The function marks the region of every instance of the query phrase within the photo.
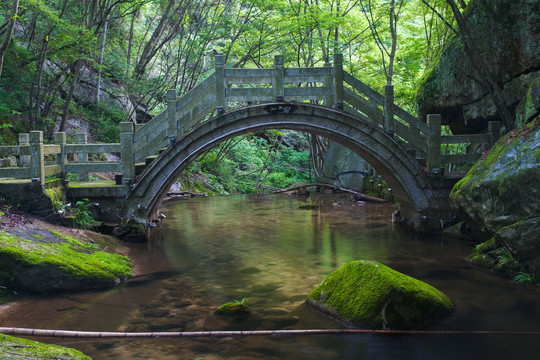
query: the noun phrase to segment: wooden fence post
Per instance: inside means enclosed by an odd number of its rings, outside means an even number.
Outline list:
[[[490,147],[491,147],[497,142],[500,137],[500,130],[502,126],[501,122],[497,121],[489,121],[488,124],[488,132],[490,136]]]
[[[18,142],[20,147],[21,146],[26,146],[30,145],[29,134],[27,133],[19,133]],[[30,156],[28,155],[21,155],[19,158],[19,166],[22,167],[30,167],[31,161]]]
[[[31,131],[29,135],[29,141],[31,149],[30,161],[31,165],[31,175],[32,181],[36,181],[43,185],[45,180],[44,162],[43,131]]]
[[[168,124],[169,122],[168,131],[168,135],[171,145],[176,139],[178,128],[178,117],[176,108],[177,102],[177,93],[175,89],[170,89],[167,91],[168,105]]]
[[[54,143],[60,146],[60,154],[56,155],[57,164],[61,166],[62,172],[62,177],[65,178],[66,176],[65,169],[66,155],[65,151],[66,141],[66,133],[64,132],[55,132],[54,135]]]
[[[216,86],[216,106],[217,114],[220,115],[224,114],[226,111],[225,82],[224,67],[225,69],[225,59],[223,55],[215,55],[215,64]]]
[[[393,85],[384,85],[384,100],[383,107],[384,115],[383,122],[384,122],[383,126],[385,131],[391,136],[395,133],[394,114],[393,110],[394,102],[394,89]]]
[[[427,114],[427,121],[428,132],[427,141],[427,167],[429,172],[432,173],[438,172],[441,166],[441,114]]]
[[[135,172],[134,155],[133,132],[133,122],[120,122],[120,132],[121,154],[121,170],[123,178],[124,184],[131,184],[134,180]]]
[[[77,142],[78,144],[85,145],[87,144],[87,134],[85,133],[78,133],[76,134]],[[88,153],[84,152],[79,152],[77,155],[77,159],[78,163],[87,163],[88,161]],[[89,180],[89,177],[87,172],[79,172],[78,177],[79,181],[84,182]]]
[[[284,76],[283,59],[283,55],[275,55],[274,60],[275,75],[273,79],[274,79],[273,84],[275,101],[279,102],[284,102],[284,85],[283,80]]]
[[[343,84],[344,80],[343,69],[343,54],[334,54],[333,60],[334,62],[334,85],[335,99],[334,103],[335,107],[339,110],[343,110],[344,92]]]

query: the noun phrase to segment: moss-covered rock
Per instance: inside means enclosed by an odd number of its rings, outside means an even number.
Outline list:
[[[457,183],[450,195],[450,203],[453,209],[468,225],[478,242],[489,242],[484,245],[479,246],[470,258],[476,264],[514,275],[515,271],[533,273],[540,278],[540,191],[540,117],[529,124],[506,135],[498,141],[485,158],[476,163],[463,180]]]
[[[18,338],[0,334],[0,358],[6,360],[68,360],[91,360],[91,358],[87,356],[80,351],[60,346],[41,343],[25,339]]]
[[[81,241],[64,234],[53,232],[49,232],[53,239],[49,236],[34,236],[33,240],[28,240],[15,235],[0,231],[0,284],[12,289],[34,292],[72,291],[112,286],[131,276],[133,271],[129,259],[119,254],[103,251],[99,243]]]
[[[424,327],[450,314],[454,306],[447,296],[428,284],[398,272],[386,266],[376,262],[359,260],[348,263],[328,275],[321,285],[317,286],[310,294],[307,299],[308,304],[350,326],[368,328],[407,329]]]
[[[222,305],[218,307],[218,308],[215,312],[215,314],[222,317],[229,318],[235,320],[242,320],[246,318],[250,314],[250,310],[248,306],[243,302],[230,302]]]

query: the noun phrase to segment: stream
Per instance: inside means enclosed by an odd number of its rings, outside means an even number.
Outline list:
[[[475,245],[451,238],[412,234],[390,222],[394,206],[352,201],[342,194],[311,195],[319,209],[299,210],[300,200],[286,195],[256,196],[230,196],[199,198],[169,203],[160,210],[167,217],[148,244],[130,244],[130,254],[139,275],[113,289],[68,294],[27,296],[0,309],[0,322],[4,326],[93,331],[179,331],[342,328],[339,324],[304,305],[305,297],[331,271],[352,260],[376,260],[396,270],[429,283],[448,295],[457,307],[450,317],[432,326],[428,330],[467,330],[540,331],[540,289],[535,286],[525,287],[514,284],[509,280],[469,265],[465,260]],[[35,339],[79,349],[95,359],[427,359],[476,359],[531,358],[540,352],[540,335],[435,334],[423,335],[323,335],[180,339]],[[212,314],[219,305],[233,300],[246,301],[253,313],[243,322],[232,322]]]

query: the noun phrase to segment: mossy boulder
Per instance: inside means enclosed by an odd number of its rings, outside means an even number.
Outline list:
[[[321,285],[317,286],[310,294],[307,299],[308,304],[349,326],[365,328],[404,329],[422,328],[447,316],[451,313],[454,307],[450,299],[444,294],[428,284],[398,272],[378,262],[358,260],[348,263],[328,275]]]
[[[40,293],[63,291],[74,291],[113,286],[133,275],[133,271],[129,259],[116,253],[103,251],[99,243],[81,241],[67,235],[54,232],[45,235],[33,236],[34,240],[28,240],[15,235],[0,231],[0,284],[11,289]]]
[[[91,358],[77,350],[55,345],[41,343],[25,339],[18,338],[0,334],[0,358],[6,360],[19,360],[23,359],[32,360],[36,360],[40,359],[47,360],[91,360]]]
[[[464,15],[467,25],[479,52],[495,80],[501,86],[509,111],[518,113],[518,121],[528,122],[539,111],[535,90],[531,91],[531,84],[540,78],[540,2],[528,0],[475,0],[468,2]],[[475,67],[471,62],[459,37],[450,37],[445,46],[438,60],[432,63],[431,69],[427,71],[418,88],[417,97],[419,115],[422,119],[427,114],[441,114],[443,123],[451,126],[453,134],[464,133],[475,133],[486,129],[489,121],[499,121],[497,110]]]
[[[540,276],[540,194],[540,117],[536,120],[506,135],[498,141],[486,156],[475,164],[466,177],[456,184],[450,195],[450,204],[454,211],[465,221],[477,240],[482,243],[489,241],[489,246],[481,246],[470,258],[477,264],[513,275],[514,270],[534,273]]]
[[[230,302],[222,305],[218,307],[218,308],[215,312],[215,314],[222,317],[229,318],[235,320],[242,320],[246,318],[250,314],[250,310],[248,306],[243,302]]]

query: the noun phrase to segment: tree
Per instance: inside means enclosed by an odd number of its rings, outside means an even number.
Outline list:
[[[0,44],[0,77],[2,72],[4,57],[6,51],[12,36],[13,30],[18,16],[17,14],[19,6],[19,0],[13,0],[10,16],[8,21],[4,36],[4,38]]]

